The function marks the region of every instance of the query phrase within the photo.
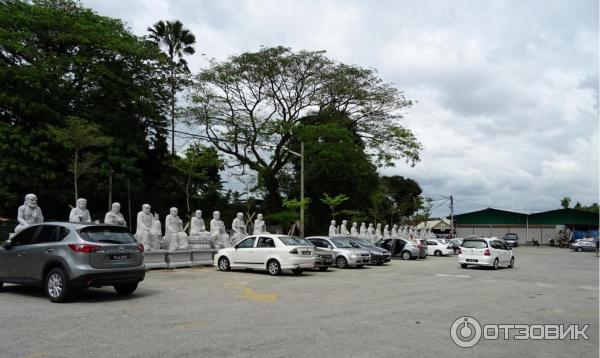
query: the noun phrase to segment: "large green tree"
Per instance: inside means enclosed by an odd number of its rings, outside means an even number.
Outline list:
[[[195,49],[191,46],[195,44],[195,37],[190,30],[184,28],[183,24],[179,20],[171,21],[166,21],[160,20],[151,27],[148,27],[149,37],[158,47],[164,50],[169,60],[169,79],[170,101],[171,137],[171,154],[175,155],[175,128],[176,108],[177,92],[181,90],[186,81],[186,77],[190,72],[184,56],[195,54]]]
[[[267,194],[266,207],[274,209],[281,207],[280,182],[282,171],[293,157],[285,148],[292,142],[294,130],[308,114],[335,111],[342,113],[349,119],[350,131],[357,134],[368,151],[373,154],[379,163],[391,165],[394,159],[404,158],[412,164],[419,160],[420,145],[410,130],[401,125],[402,112],[412,104],[398,89],[380,79],[374,70],[338,63],[326,57],[324,51],[304,51],[294,52],[284,47],[274,47],[230,57],[227,61],[211,63],[210,67],[199,74],[191,98],[193,104],[190,110],[190,124],[197,125],[199,130],[218,150],[234,159],[232,163],[245,166],[258,173]]]
[[[154,44],[130,33],[119,20],[103,17],[71,0],[39,0],[31,1],[5,0],[0,2],[0,110],[0,201],[0,214],[13,214],[24,193],[36,192],[49,218],[63,218],[66,205],[72,201],[69,189],[73,184],[64,173],[69,173],[71,152],[51,134],[49,128],[67,128],[67,118],[76,117],[97,126],[104,135],[113,139],[110,147],[105,148],[101,159],[79,183],[79,192],[88,198],[92,210],[104,211],[105,207],[94,203],[94,199],[104,201],[108,172],[115,172],[115,198],[123,200],[127,193],[125,180],[129,181],[132,194],[142,194],[140,165],[149,151],[164,148],[166,119],[164,115],[168,106],[169,94],[167,90],[168,62]]]

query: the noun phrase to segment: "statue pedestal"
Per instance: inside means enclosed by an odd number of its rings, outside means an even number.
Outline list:
[[[155,250],[153,251],[145,251],[144,254],[145,267],[148,269],[155,269],[168,268],[167,263],[166,256],[168,252],[167,250]]]
[[[190,249],[194,250],[203,249],[212,249],[212,242],[209,231],[204,234],[205,233],[203,233],[199,235],[190,236],[189,239],[189,245]]]
[[[191,250],[168,250],[166,259],[167,263],[167,268],[172,269],[170,268],[185,267],[192,267],[192,260],[191,256],[192,252]]]
[[[200,249],[198,250],[192,249],[191,256],[192,265],[195,266],[213,265],[213,257],[215,253],[215,251],[211,249]]]

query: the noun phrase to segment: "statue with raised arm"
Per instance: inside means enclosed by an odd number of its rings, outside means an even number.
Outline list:
[[[235,219],[232,222],[232,235],[233,245],[235,245],[242,240],[248,235],[245,222],[244,221],[244,216],[242,212],[238,212]]]
[[[166,216],[165,223],[165,234],[164,238],[167,243],[168,241],[168,250],[177,250],[188,249],[189,245],[189,240],[188,235],[184,232],[183,228],[183,224],[182,220],[178,217],[178,210],[176,207],[170,208],[170,214]]]
[[[359,237],[358,226],[357,222],[353,222],[351,228],[350,232],[350,236],[354,238],[358,238]]]
[[[92,222],[89,210],[87,208],[87,200],[84,198],[77,199],[76,207],[70,211],[69,220],[71,222],[88,223]]]
[[[116,202],[114,203],[113,203],[111,207],[111,211],[107,212],[105,216],[104,223],[107,224],[115,225],[126,226],[126,221],[125,221],[122,213],[120,213],[120,203]]]
[[[348,231],[347,224],[347,220],[342,220],[342,225],[341,223],[340,229],[339,231],[340,235],[345,236],[350,236],[350,232]]]
[[[27,194],[25,197],[24,204],[18,208],[18,212],[17,219],[19,223],[14,230],[15,234],[21,231],[27,227],[33,224],[42,223],[44,220],[41,208],[37,204],[37,196],[34,194]]]
[[[210,230],[211,238],[213,241],[213,246],[218,250],[222,248],[226,248],[231,246],[229,236],[225,230],[225,226],[222,220],[220,220],[220,211],[213,211],[213,218],[210,222]]]
[[[265,222],[261,213],[260,212],[254,222],[254,226],[253,233],[254,235],[261,234],[268,234],[267,229],[266,231],[266,226]]]
[[[331,236],[336,236],[337,234],[336,222],[335,220],[331,220],[328,232],[328,234],[331,238]]]
[[[359,234],[359,238],[363,239],[367,239],[367,228],[365,222],[362,222],[360,228]]]

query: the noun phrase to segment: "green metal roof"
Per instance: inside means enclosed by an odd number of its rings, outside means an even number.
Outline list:
[[[566,208],[568,209],[561,209],[537,213],[529,215],[529,225],[583,225],[598,226],[599,222],[599,214],[581,210]]]
[[[455,225],[526,225],[527,221],[527,215],[520,213],[489,208],[483,210],[467,213],[456,215],[454,217]]]

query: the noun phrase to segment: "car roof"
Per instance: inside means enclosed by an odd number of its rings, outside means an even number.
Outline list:
[[[76,230],[87,227],[111,227],[126,228],[130,228],[126,226],[115,225],[100,223],[82,223],[62,221],[47,221],[47,222],[32,224],[31,227],[45,225],[55,225],[73,229]]]

